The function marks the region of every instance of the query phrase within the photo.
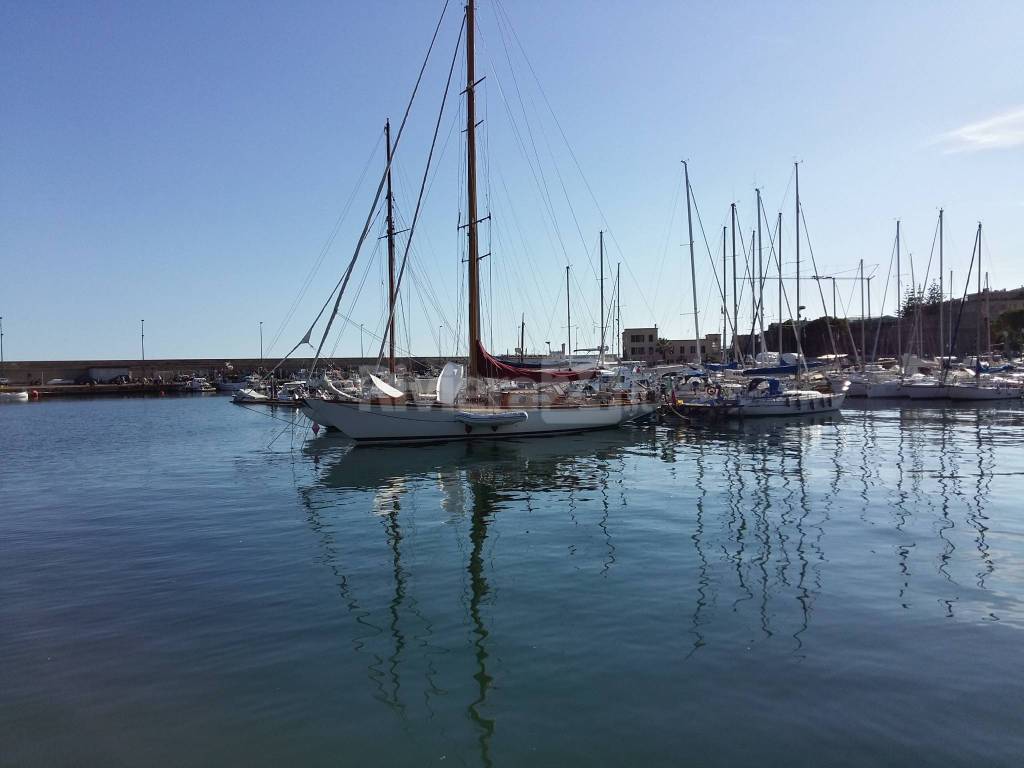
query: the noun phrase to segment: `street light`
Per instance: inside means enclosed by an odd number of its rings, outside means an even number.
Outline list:
[[[551,354],[551,342],[549,341],[544,342],[547,344],[548,350],[548,355],[550,358]]]
[[[144,330],[144,325],[145,321],[143,318],[140,322],[141,328],[140,332],[141,348],[141,358],[144,362],[145,358],[145,348],[144,341],[145,337]]]
[[[360,327],[360,355],[361,361],[364,356],[363,333],[364,326],[361,322]]]
[[[259,321],[260,352],[260,367],[263,368],[263,360],[264,356],[263,351],[263,331],[262,333],[263,325],[263,321]]]
[[[438,356],[439,360],[443,355],[442,350],[442,343],[443,325],[439,325],[438,328],[439,332],[438,339]]]

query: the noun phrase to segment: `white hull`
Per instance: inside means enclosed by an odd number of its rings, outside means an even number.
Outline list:
[[[1022,389],[1015,387],[990,387],[967,385],[947,387],[949,398],[955,401],[982,401],[1011,400],[1022,399]]]
[[[825,395],[815,392],[800,392],[786,395],[753,399],[747,402],[740,402],[735,408],[735,415],[742,418],[753,417],[786,416],[834,412],[840,410],[845,397],[844,393]]]
[[[838,375],[829,375],[827,377],[833,393],[843,393],[848,397],[866,397],[868,384],[864,379],[856,375],[849,377]]]
[[[899,380],[890,380],[886,381],[879,381],[868,383],[866,389],[866,395],[869,399],[884,398],[902,398],[907,396],[905,392],[903,383]]]
[[[534,407],[507,409],[389,404],[351,403],[308,398],[302,410],[319,424],[337,429],[352,439],[365,444],[428,442],[474,439],[487,439],[558,434],[608,428],[651,414],[657,409],[657,403],[613,403],[605,405]],[[466,415],[505,414],[511,411],[525,414],[525,418],[514,423],[475,424],[466,422]]]
[[[22,392],[4,392],[0,393],[0,402],[29,402],[29,393],[24,391]]]
[[[902,390],[905,396],[913,400],[925,400],[948,399],[950,387],[946,385],[938,384],[911,384],[904,386]]]

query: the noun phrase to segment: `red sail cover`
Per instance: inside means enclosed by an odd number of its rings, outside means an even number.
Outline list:
[[[505,363],[491,356],[478,341],[475,353],[475,359],[478,375],[485,378],[514,380],[519,379],[527,379],[537,382],[560,382],[595,378],[599,373],[599,369],[564,370],[536,368],[523,368]]]

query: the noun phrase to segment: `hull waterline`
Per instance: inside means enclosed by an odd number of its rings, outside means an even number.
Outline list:
[[[304,401],[303,412],[319,424],[336,429],[361,444],[393,444],[553,435],[613,428],[626,422],[650,415],[658,408],[656,403],[633,403],[586,406],[557,406],[541,408],[481,408],[477,409],[440,406],[422,406],[406,404],[351,403],[310,398]],[[514,413],[526,415],[515,422],[479,422],[474,417]]]

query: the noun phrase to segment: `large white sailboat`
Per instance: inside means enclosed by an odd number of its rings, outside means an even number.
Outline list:
[[[466,143],[468,264],[468,374],[463,381],[462,366],[450,362],[438,379],[435,400],[423,403],[375,380],[376,387],[384,396],[356,400],[327,390],[325,394],[305,398],[302,411],[316,423],[335,429],[362,444],[407,443],[562,434],[614,427],[654,412],[659,407],[653,391],[626,392],[610,397],[569,400],[561,393],[538,392],[535,405],[507,405],[488,383],[498,380],[518,380],[550,385],[598,375],[599,371],[553,371],[548,369],[517,367],[489,355],[481,341],[478,228],[475,88],[479,85],[474,67],[474,3],[470,0],[465,9],[466,107]],[[392,284],[389,293],[393,312],[395,289]],[[387,172],[390,176],[391,156],[390,141]],[[393,250],[389,243],[390,261],[393,270]],[[389,321],[393,349],[393,322]],[[389,219],[389,234],[394,229]]]

